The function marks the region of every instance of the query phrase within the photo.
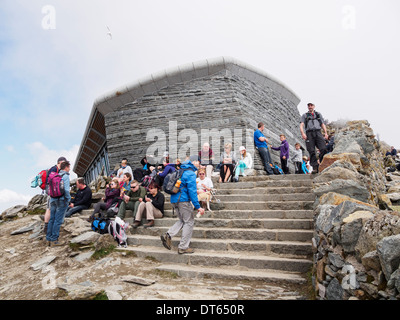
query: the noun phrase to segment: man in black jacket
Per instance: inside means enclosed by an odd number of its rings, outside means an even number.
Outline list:
[[[83,178],[78,178],[77,181],[77,186],[78,190],[76,194],[74,199],[70,203],[65,215],[65,217],[70,217],[74,214],[83,210],[88,209],[90,208],[92,199],[92,192],[90,188],[86,185]]]

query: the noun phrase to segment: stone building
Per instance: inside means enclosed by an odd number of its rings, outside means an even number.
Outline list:
[[[299,125],[300,116],[297,106],[300,100],[293,91],[281,82],[261,70],[229,57],[221,57],[191,63],[154,73],[135,82],[109,92],[95,101],[90,115],[73,170],[88,181],[92,181],[104,166],[108,175],[123,158],[127,158],[132,167],[139,167],[141,159],[147,154],[152,154],[159,160],[167,150],[172,162],[178,157],[184,160],[185,155],[196,154],[204,142],[209,142],[218,159],[225,143],[230,142],[237,154],[240,146],[244,144],[255,160],[255,169],[262,169],[258,153],[254,150],[253,133],[260,121],[265,123],[265,134],[274,147],[280,145],[279,134],[285,133],[292,151],[296,142],[304,143],[300,136]],[[272,158],[279,163],[279,152],[271,151]]]

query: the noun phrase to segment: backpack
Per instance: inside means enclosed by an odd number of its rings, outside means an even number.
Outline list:
[[[51,198],[59,198],[63,196],[65,191],[64,186],[64,182],[62,178],[62,177],[63,176],[56,172],[51,172],[49,176],[48,183],[48,192]]]
[[[308,126],[308,122],[312,120],[318,120],[318,121],[321,127],[322,125],[322,121],[320,113],[315,111],[314,114],[315,112],[315,119],[313,118],[311,113],[308,112],[306,115],[305,124],[305,128],[306,130]]]
[[[152,176],[148,175],[146,175],[143,179],[141,183],[141,187],[142,186],[147,190],[145,191],[149,191],[149,188],[148,188],[151,183],[154,179]]]
[[[118,213],[119,209],[119,203],[120,202],[116,201],[112,203],[110,207],[107,211],[106,213],[107,217],[113,217]]]
[[[34,178],[31,183],[31,187],[34,188],[38,187],[38,186],[43,190],[45,190],[46,186],[46,179],[48,171],[49,170],[43,170],[37,174]]]
[[[110,223],[108,226],[108,231],[111,236],[115,239],[118,244],[118,247],[122,246],[126,248],[127,246],[127,238],[126,231],[128,230],[129,224],[124,222],[123,220],[118,217],[116,217],[114,221],[110,221]]]
[[[92,221],[91,226],[92,230],[101,234],[105,234],[108,233],[108,228],[110,223],[110,219],[106,219],[96,218]]]
[[[283,174],[283,170],[277,165],[274,165],[276,166],[273,168],[275,168],[274,172],[275,174],[275,170],[277,170],[277,174]]]
[[[180,169],[168,174],[164,179],[162,188],[164,192],[168,193],[169,194],[173,194],[177,193],[178,189],[175,193],[174,190],[173,191],[175,185],[178,180],[180,180],[183,174],[183,172],[192,168],[189,168],[185,169]]]

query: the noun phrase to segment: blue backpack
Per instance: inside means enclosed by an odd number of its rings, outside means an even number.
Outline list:
[[[92,220],[91,226],[92,230],[101,234],[105,234],[108,233],[108,227],[110,223],[110,219],[105,219],[95,218],[93,222]]]

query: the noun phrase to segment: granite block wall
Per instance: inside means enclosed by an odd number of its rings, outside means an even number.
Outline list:
[[[264,121],[266,129],[264,132],[274,146],[280,145],[279,134],[285,133],[292,149],[297,141],[303,144],[299,130],[299,123],[300,115],[294,102],[290,101],[271,88],[262,88],[254,83],[239,76],[231,74],[227,69],[216,74],[192,80],[164,88],[123,105],[113,112],[106,114],[105,119],[109,160],[112,168],[120,162],[125,156],[133,167],[139,167],[141,158],[147,154],[152,154],[160,160],[164,151],[168,151],[173,162],[177,156],[183,160],[185,155],[196,154],[204,142],[209,142],[217,157],[222,152],[224,143],[229,142],[233,144],[234,150],[238,153],[239,145],[244,145],[252,154],[255,160],[255,169],[262,169],[259,159],[258,152],[254,152],[253,133],[259,121]],[[279,162],[279,152],[271,151],[273,160]]]

